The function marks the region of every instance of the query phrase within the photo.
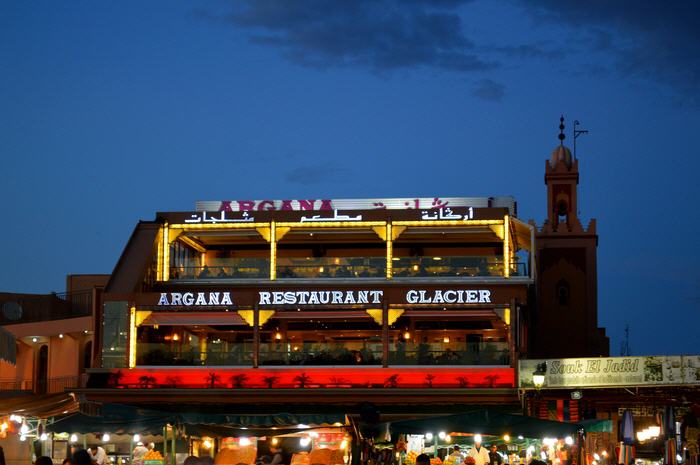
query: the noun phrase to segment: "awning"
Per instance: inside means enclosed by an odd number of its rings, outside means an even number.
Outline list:
[[[141,325],[151,326],[155,325],[172,326],[194,326],[198,325],[205,326],[212,326],[233,325],[248,326],[238,313],[233,312],[153,312],[144,319]]]
[[[516,245],[516,250],[521,249],[532,251],[532,245],[534,242],[534,227],[515,218],[511,218],[511,222],[513,227],[514,233],[514,237]]]
[[[16,396],[0,399],[0,415],[8,415],[13,414],[30,417],[43,418],[72,413],[78,411],[78,403],[70,393],[59,393],[57,394],[31,395]]]
[[[606,419],[592,419],[590,420],[583,420],[578,423],[587,433],[592,432],[597,432],[612,433],[613,430],[612,425],[612,420]]]
[[[530,438],[552,437],[559,438],[570,436],[575,436],[580,426],[575,424],[544,420],[531,417],[503,413],[487,410],[479,410],[462,414],[397,421],[389,423],[389,427],[392,434],[424,434],[428,432],[434,433],[441,431],[452,433],[476,433],[484,435],[501,436],[508,434],[512,436],[520,435]]]
[[[183,425],[193,435],[209,434],[216,435],[242,436],[263,435],[272,433],[281,434],[304,430],[313,427],[347,425],[347,420],[344,414],[338,413],[312,414],[292,414],[284,413],[264,415],[241,415],[221,413],[178,412],[147,409],[119,404],[106,404],[101,407],[101,416],[90,416],[78,413],[59,420],[48,426],[49,430],[55,432],[80,433],[96,433],[107,432],[117,434],[151,433],[158,434],[166,424],[174,424]]]

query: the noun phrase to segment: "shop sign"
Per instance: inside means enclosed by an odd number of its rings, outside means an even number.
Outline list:
[[[367,304],[380,304],[383,296],[383,291],[379,290],[329,290],[325,291],[263,291],[259,292],[259,305],[344,305]]]
[[[236,200],[196,201],[196,211],[233,212],[278,210],[282,211],[351,210],[395,209],[401,210],[412,209],[436,209],[448,207],[497,208],[507,208],[514,214],[515,202],[512,197],[469,198],[461,197],[431,197],[427,198],[391,198],[369,199],[298,199],[276,200]]]
[[[700,384],[700,355],[692,356],[660,356],[581,358],[575,359],[520,360],[519,364],[519,385],[523,388],[534,388],[532,374],[536,371],[539,364],[546,363],[545,388],[613,387],[620,386],[668,385],[675,384]]]
[[[234,305],[229,292],[165,292],[161,294],[157,305],[160,306],[217,306]]]
[[[491,294],[490,290],[436,290],[432,291],[420,290],[409,290],[406,294],[406,302],[410,304],[452,304],[456,303],[460,304],[464,303],[468,304],[477,303],[491,303]]]

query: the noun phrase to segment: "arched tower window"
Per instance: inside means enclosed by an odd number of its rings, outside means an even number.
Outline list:
[[[47,345],[42,345],[39,350],[37,358],[37,366],[35,379],[36,381],[36,387],[35,392],[38,394],[43,394],[47,393],[48,373],[48,352],[49,350]]]
[[[568,282],[566,280],[562,280],[557,283],[556,290],[556,296],[557,302],[559,306],[568,306],[570,299],[570,290]]]
[[[92,341],[88,341],[85,345],[84,347],[82,365],[82,371],[91,368],[92,354]]]

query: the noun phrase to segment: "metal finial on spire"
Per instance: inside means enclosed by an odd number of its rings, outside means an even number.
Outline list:
[[[559,141],[560,139],[560,143],[563,147],[563,142],[566,136],[565,137],[564,131],[565,127],[564,123],[564,119],[563,114],[560,118],[560,126],[559,124],[560,133],[558,136]]]

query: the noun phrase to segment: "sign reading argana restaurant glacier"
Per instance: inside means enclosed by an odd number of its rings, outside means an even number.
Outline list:
[[[546,370],[544,388],[614,387],[627,386],[690,384],[700,384],[700,355],[691,356],[656,356],[579,358],[536,360],[519,360],[519,387],[524,388],[534,388],[533,374],[542,363],[546,363]]]
[[[359,199],[297,199],[275,200],[236,200],[196,201],[196,211],[200,212],[229,211],[258,211],[277,210],[286,211],[342,210],[407,209],[425,209],[449,207],[498,208],[508,208],[511,214],[516,214],[515,201],[513,197],[445,197],[411,198]]]

